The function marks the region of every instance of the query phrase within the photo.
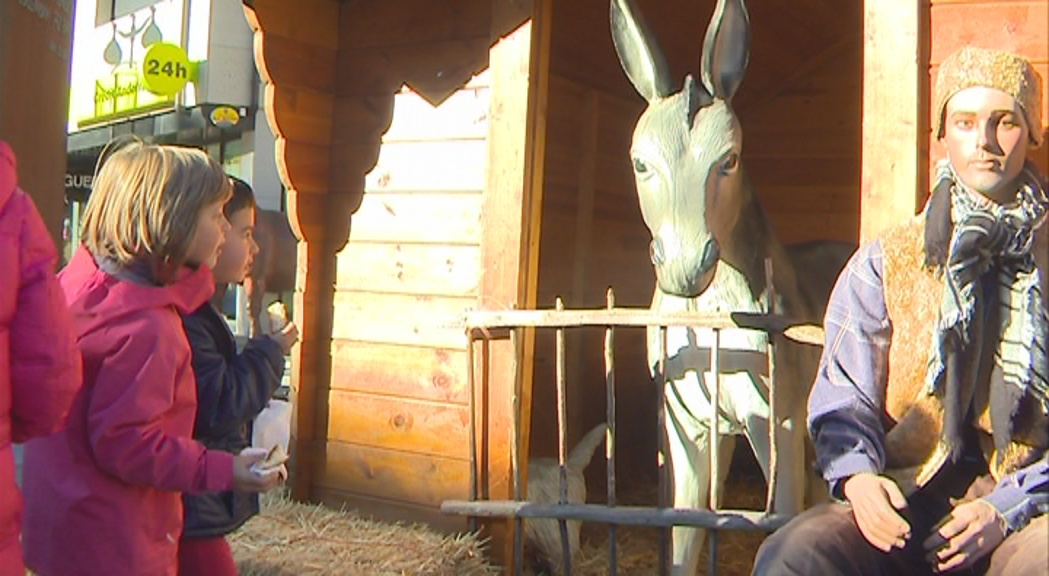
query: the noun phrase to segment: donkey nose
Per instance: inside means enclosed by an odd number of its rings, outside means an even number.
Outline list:
[[[702,274],[710,271],[716,264],[719,258],[719,247],[717,243],[714,239],[709,239],[706,243],[704,247],[700,263],[700,273]]]
[[[662,241],[658,238],[654,238],[650,244],[650,258],[653,264],[657,266],[662,265],[665,261],[665,252]]]

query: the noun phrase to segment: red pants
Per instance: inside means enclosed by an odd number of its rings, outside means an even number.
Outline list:
[[[223,537],[200,539],[182,539],[179,544],[178,561],[178,576],[237,576],[237,570],[229,544]]]

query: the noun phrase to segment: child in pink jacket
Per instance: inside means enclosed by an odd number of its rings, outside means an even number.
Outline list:
[[[232,189],[220,166],[199,150],[133,143],[109,153],[95,179],[83,222],[84,242],[59,277],[73,316],[74,334],[83,359],[84,387],[74,402],[66,431],[26,444],[24,477],[26,512],[23,540],[27,565],[40,576],[174,576],[177,572],[177,550],[182,527],[181,493],[230,490],[261,491],[277,485],[277,476],[258,476],[249,467],[260,458],[209,450],[191,438],[197,402],[190,350],[178,314],[191,312],[207,302],[215,287],[210,271],[229,225],[221,210]]]
[[[20,534],[22,506],[21,496],[16,484],[12,442],[21,443],[31,438],[56,432],[64,422],[73,398],[81,383],[80,360],[73,339],[69,313],[54,272],[57,255],[52,241],[31,199],[17,187],[17,167],[14,155],[7,143],[0,141],[0,265],[4,278],[0,283],[0,576],[21,575],[25,573],[21,555]]]

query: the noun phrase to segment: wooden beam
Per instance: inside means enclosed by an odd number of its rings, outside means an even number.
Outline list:
[[[590,268],[593,236],[594,208],[600,132],[600,92],[588,88],[583,95],[583,116],[579,137],[580,145],[578,163],[577,205],[574,254],[571,291],[574,304],[587,301],[588,291],[594,288],[591,284]],[[582,437],[584,421],[584,383],[591,381],[583,355],[585,334],[579,330],[565,333],[569,356],[566,368],[568,414],[566,436],[571,446]]]
[[[266,84],[263,95],[269,127],[277,137],[276,158],[281,179],[287,189],[288,215],[293,231],[299,239],[293,317],[300,330],[301,342],[293,348],[291,379],[296,408],[293,417],[293,470],[291,490],[294,499],[310,500],[317,461],[324,458],[324,437],[327,426],[327,396],[331,367],[330,354],[335,254],[347,237],[353,197],[328,194],[329,155],[322,150],[330,145],[334,104],[335,52],[338,47],[338,5],[327,0],[307,0],[291,4],[278,0],[256,0],[244,7],[246,19],[253,31],[257,67]]]
[[[479,303],[481,307],[498,309],[534,307],[536,296],[545,127],[545,105],[548,85],[550,0],[492,0],[492,44],[489,56],[491,75],[488,178],[482,207],[482,270]],[[487,411],[488,433],[487,476],[489,485],[481,491],[497,499],[512,499],[511,436],[515,391],[521,408],[521,461],[524,475],[528,451],[534,333],[528,332],[522,340],[520,357],[507,342],[492,343],[490,390],[487,405],[479,408]],[[513,535],[510,524],[504,521],[487,525],[494,562],[511,563]],[[477,422],[484,422],[484,416],[478,415]]]
[[[805,61],[784,77],[777,80],[774,85],[764,87],[762,91],[749,97],[741,98],[733,107],[738,115],[745,115],[761,109],[774,102],[777,97],[793,86],[797,81],[807,77],[830,61],[839,56],[846,50],[853,48],[858,41],[852,30],[846,30],[838,40],[828,45],[822,50]]]
[[[929,4],[927,0],[881,0],[864,3],[864,36],[861,196],[861,242],[870,240],[886,228],[915,214],[926,194],[927,182],[923,152],[928,132],[927,96],[928,92],[928,38]]]

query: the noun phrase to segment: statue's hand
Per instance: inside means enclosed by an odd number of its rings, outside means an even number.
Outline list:
[[[967,568],[994,550],[1005,538],[1005,521],[995,508],[984,500],[974,500],[956,506],[950,513],[924,542],[924,548],[928,551],[927,560],[940,572]]]
[[[852,506],[854,517],[861,532],[869,543],[884,552],[888,552],[892,547],[903,548],[910,537],[910,525],[897,511],[907,508],[907,502],[898,485],[891,479],[872,473],[861,473],[848,478],[843,486],[843,494]]]

